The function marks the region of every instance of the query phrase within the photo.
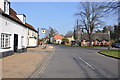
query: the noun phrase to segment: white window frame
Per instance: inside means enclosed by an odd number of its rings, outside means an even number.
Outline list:
[[[11,34],[1,33],[1,48],[3,49],[6,48],[4,49],[9,48],[10,48],[10,38]]]
[[[8,2],[4,2],[4,12],[9,14],[10,3]]]
[[[32,30],[32,37],[34,37],[34,32]]]

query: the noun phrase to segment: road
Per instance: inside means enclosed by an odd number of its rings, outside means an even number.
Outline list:
[[[39,73],[38,77],[41,78],[118,78],[118,60],[116,59],[111,58],[101,55],[97,53],[97,50],[93,49],[86,48],[74,47],[64,46],[58,45],[54,45],[54,46],[56,50],[53,56],[49,59],[48,60],[45,64],[48,64],[42,67],[45,67],[42,69],[41,76]]]

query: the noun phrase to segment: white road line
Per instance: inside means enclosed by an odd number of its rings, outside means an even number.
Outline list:
[[[95,68],[88,63],[80,57],[78,58],[82,61],[89,67],[93,70],[95,70]]]

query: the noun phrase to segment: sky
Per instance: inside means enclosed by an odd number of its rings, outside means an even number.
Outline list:
[[[63,35],[67,33],[69,31],[73,30],[74,26],[75,28],[76,17],[74,15],[78,10],[78,8],[79,2],[11,2],[11,7],[19,14],[25,14],[26,16],[26,21],[34,27],[36,28],[34,29],[41,28],[39,29],[44,28],[48,29],[50,27],[55,28],[58,32],[59,34],[63,34]],[[114,21],[113,19],[109,17],[108,19],[107,17],[103,20],[108,22],[106,22],[106,25],[111,25],[115,23],[115,19]],[[44,37],[44,34],[40,33],[40,37]]]

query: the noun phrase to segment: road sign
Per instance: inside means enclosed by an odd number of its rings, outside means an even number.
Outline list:
[[[46,29],[42,28],[42,33],[45,34],[46,33]]]

